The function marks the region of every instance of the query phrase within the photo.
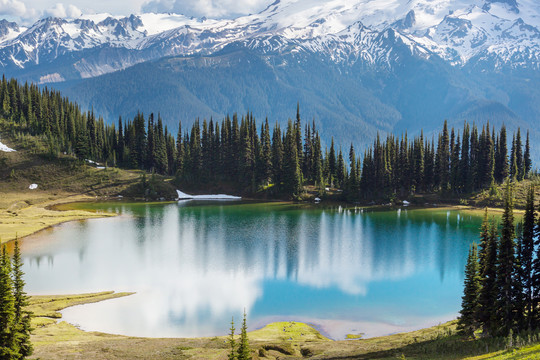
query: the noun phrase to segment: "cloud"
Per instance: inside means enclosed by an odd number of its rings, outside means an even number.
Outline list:
[[[0,15],[22,16],[20,17],[22,17],[26,15],[27,11],[26,5],[22,2],[18,0],[0,0]]]
[[[66,8],[63,3],[58,3],[52,8],[48,9],[44,11],[44,16],[49,16],[63,18],[79,18],[82,14],[81,10],[75,6],[70,4]]]
[[[169,13],[177,13],[192,16],[202,17],[203,16],[214,18],[229,18],[241,15],[245,15],[251,13],[255,13],[264,9],[267,5],[271,3],[271,0],[150,0],[143,4],[141,8],[142,12]]]

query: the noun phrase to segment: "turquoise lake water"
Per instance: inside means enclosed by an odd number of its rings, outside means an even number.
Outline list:
[[[63,311],[64,319],[85,329],[137,336],[182,337],[226,335],[232,315],[239,321],[244,308],[248,315],[248,325],[252,330],[272,321],[294,320],[312,323],[325,334],[335,339],[342,339],[349,333],[363,333],[369,337],[421,328],[456,318],[460,308],[465,261],[470,244],[478,239],[481,217],[470,212],[442,209],[400,209],[367,212],[353,209],[313,207],[278,203],[192,202],[161,204],[132,204],[118,202],[81,204],[76,206],[123,214],[117,217],[67,223],[27,238],[21,243],[28,292],[32,294],[64,294],[110,290],[137,292],[128,297],[70,308]]]

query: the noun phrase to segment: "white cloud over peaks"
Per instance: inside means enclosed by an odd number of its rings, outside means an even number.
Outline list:
[[[175,13],[200,17],[204,16],[212,18],[227,18],[254,13],[263,10],[273,0],[150,0],[143,4],[141,10],[145,13],[149,12],[162,13]]]
[[[58,3],[53,7],[44,11],[44,16],[49,16],[63,18],[79,18],[82,14],[81,10],[75,6],[70,4],[66,8],[63,3]]]
[[[0,15],[23,16],[25,16],[27,11],[26,5],[22,2],[18,0],[0,0]]]

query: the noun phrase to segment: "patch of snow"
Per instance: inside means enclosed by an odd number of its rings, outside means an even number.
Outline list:
[[[62,26],[63,31],[68,34],[71,38],[75,38],[80,36],[81,32],[81,27],[77,24],[73,22],[69,23],[67,23]]]
[[[13,152],[17,151],[15,150],[11,148],[10,148],[6,145],[1,142],[0,143],[0,151],[7,152]]]
[[[103,166],[97,166],[96,169],[105,169],[105,167]]]
[[[36,184],[31,184],[29,187],[30,190],[34,190],[38,188],[38,185]]]
[[[139,15],[139,16],[143,24],[143,28],[147,31],[148,35],[153,35],[161,33],[165,31],[174,29],[185,25],[192,22],[191,20],[183,15],[173,14],[163,14],[147,13]]]
[[[41,84],[46,83],[50,83],[61,82],[65,80],[63,76],[62,76],[58,73],[52,73],[54,74],[49,74],[41,76],[39,80],[40,85]]]
[[[179,190],[176,190],[178,195],[177,200],[184,200],[188,199],[197,200],[240,200],[243,198],[236,196],[222,194],[208,195],[190,195],[183,192]]]
[[[22,27],[19,27],[19,31],[17,31],[15,30],[10,28],[8,31],[8,32],[4,37],[0,38],[0,44],[7,42],[16,38],[25,31],[26,31],[26,28]]]

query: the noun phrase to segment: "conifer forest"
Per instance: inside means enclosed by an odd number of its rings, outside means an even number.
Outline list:
[[[519,180],[526,178],[532,169],[529,133],[524,136],[519,129],[513,134],[508,134],[504,125],[497,130],[486,124],[480,128],[475,124],[464,123],[462,130],[449,129],[445,120],[442,131],[430,137],[421,134],[413,138],[403,135],[377,136],[370,148],[357,152],[352,143],[348,149],[335,146],[333,137],[324,149],[315,122],[302,122],[299,105],[294,120],[290,119],[283,130],[278,123],[271,125],[268,118],[259,125],[251,113],[228,116],[220,121],[196,119],[192,127],[186,130],[179,121],[176,137],[164,126],[161,116],[152,113],[147,116],[141,113],[128,120],[119,118],[117,125],[107,123],[92,111],[85,112],[58,92],[26,83],[22,85],[16,80],[3,78],[0,87],[0,101],[3,116],[12,123],[14,132],[41,136],[47,144],[51,157],[61,152],[74,155],[80,159],[103,162],[109,165],[130,169],[139,169],[175,177],[176,184],[205,184],[218,182],[232,184],[239,193],[254,193],[263,188],[273,188],[272,195],[292,198],[301,194],[305,185],[314,185],[322,194],[328,186],[341,189],[345,200],[355,201],[404,197],[418,193],[467,194],[501,183],[508,177]]]

